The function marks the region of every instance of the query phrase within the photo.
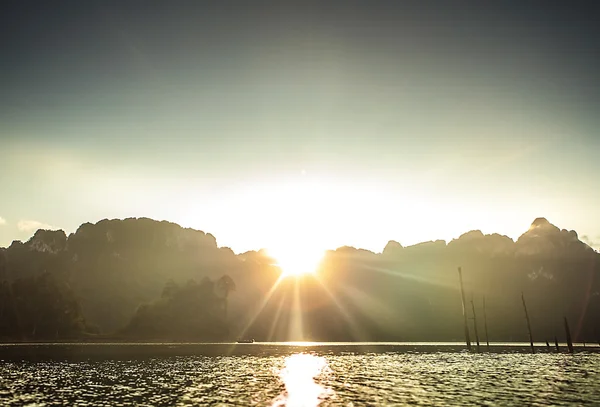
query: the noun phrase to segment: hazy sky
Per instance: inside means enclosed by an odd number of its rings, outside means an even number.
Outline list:
[[[51,225],[72,233],[82,222],[134,216],[169,220],[215,234],[219,244],[232,247],[236,252],[263,247],[332,248],[345,244],[381,251],[388,239],[398,240],[405,245],[432,239],[451,239],[473,228],[518,237],[537,216],[544,216],[559,227],[575,230],[600,244],[600,76],[600,18],[597,10],[565,2],[563,6],[524,7],[521,2],[426,3],[390,2],[299,2],[295,5],[221,1],[55,2],[14,1],[0,4],[0,245],[29,238],[38,225]]]

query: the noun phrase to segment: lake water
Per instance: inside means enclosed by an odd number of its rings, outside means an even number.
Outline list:
[[[456,344],[263,344],[113,345],[0,345],[0,406],[116,406],[135,405],[158,406],[220,405],[295,406],[339,405],[350,406],[385,405],[449,406],[480,405],[548,406],[553,405],[600,405],[600,353],[594,348],[581,349],[573,355],[558,353],[541,348],[532,356],[521,346],[494,346],[491,353],[466,353]]]

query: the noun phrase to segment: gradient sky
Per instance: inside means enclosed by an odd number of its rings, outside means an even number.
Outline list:
[[[0,245],[30,237],[36,227],[47,225],[73,232],[81,223],[105,218],[146,217],[169,220],[214,234],[219,244],[239,252],[262,247],[331,248],[347,244],[380,252],[390,238],[407,245],[427,240],[452,239],[473,228],[518,237],[536,217],[543,216],[561,228],[574,229],[599,248],[600,242],[600,114],[600,18],[596,9],[565,2],[560,8],[541,2],[539,7],[524,7],[521,2],[500,2],[496,5],[459,2],[352,2],[303,2],[296,5],[218,1],[118,2],[105,1],[51,2],[6,1],[0,4]]]

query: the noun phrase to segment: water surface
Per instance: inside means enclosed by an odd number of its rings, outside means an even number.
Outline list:
[[[327,344],[316,346],[299,344],[127,345],[0,345],[0,405],[10,406],[38,405],[109,406],[139,405],[156,406],[219,405],[295,406],[338,405],[350,406],[377,405],[459,406],[466,405],[534,405],[539,406],[562,405],[600,405],[600,354],[588,348],[573,355],[541,351],[534,355],[525,352],[523,347],[497,346],[495,352],[478,354],[462,352],[454,344]]]

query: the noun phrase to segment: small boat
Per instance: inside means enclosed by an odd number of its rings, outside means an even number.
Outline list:
[[[253,343],[255,342],[254,339],[241,339],[236,342],[238,343],[242,343],[244,344]]]

